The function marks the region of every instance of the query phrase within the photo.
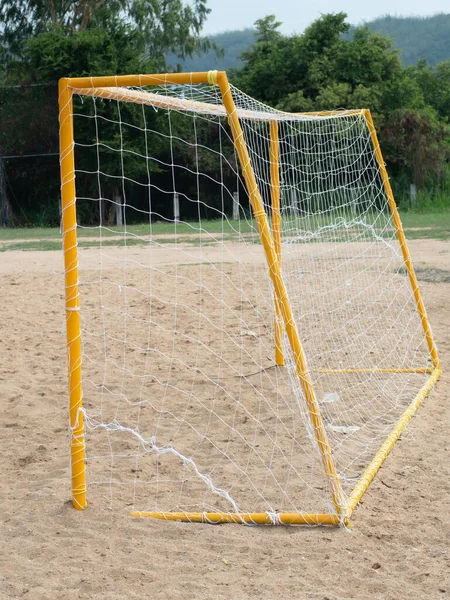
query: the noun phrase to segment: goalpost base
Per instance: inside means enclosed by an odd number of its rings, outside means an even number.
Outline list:
[[[400,370],[411,372],[431,372],[430,377],[403,414],[370,464],[365,471],[349,497],[344,511],[345,517],[341,519],[337,514],[317,513],[228,513],[182,512],[132,511],[131,516],[153,518],[163,520],[197,523],[220,524],[230,523],[262,525],[327,525],[351,527],[350,518],[361,499],[407,425],[439,379],[442,373],[440,367],[433,370]],[[356,370],[343,371],[338,372],[351,372]],[[392,370],[382,370],[390,372]]]
[[[428,396],[436,383],[439,379],[442,373],[441,367],[437,367],[433,371],[425,384],[405,411],[363,474],[350,496],[347,503],[347,516],[349,517],[355,509],[380,468],[389,454],[405,428],[427,396]]]
[[[235,523],[246,524],[271,525],[332,525],[337,526],[341,524],[341,521],[337,515],[328,514],[286,513],[216,513],[184,512],[140,512],[136,511],[131,513],[134,517],[149,517],[163,520],[215,524]],[[345,518],[345,525],[349,521]]]

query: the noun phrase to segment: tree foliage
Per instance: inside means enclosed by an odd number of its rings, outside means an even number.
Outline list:
[[[394,44],[395,48],[399,50],[403,65],[408,66],[416,64],[420,60],[425,60],[431,65],[436,65],[441,62],[450,59],[450,14],[442,14],[429,17],[396,17],[388,16],[365,23],[370,30],[381,35],[390,37]],[[232,30],[213,35],[209,38],[223,50],[223,57],[218,60],[213,53],[199,54],[193,58],[180,61],[182,69],[188,71],[203,71],[213,68],[225,70],[242,67],[239,56],[254,43],[255,29]],[[352,25],[348,32],[343,35],[345,39],[351,40],[357,27]]]
[[[60,77],[141,72],[161,72],[178,67],[168,64],[165,57],[171,55],[175,61],[211,49],[210,41],[199,36],[207,13],[206,0],[195,0],[189,4],[181,0],[4,0],[0,7],[0,82],[20,86],[6,89],[0,97],[0,154],[9,155],[46,154],[41,158],[5,161],[10,191],[15,190],[17,208],[31,220],[43,219],[42,224],[57,221],[57,193],[59,182],[57,158],[50,158],[58,150],[57,95],[56,82]],[[257,21],[252,32],[253,44],[241,54],[242,67],[229,73],[231,80],[246,93],[281,110],[297,112],[343,108],[370,108],[374,115],[386,159],[395,181],[407,188],[412,181],[419,187],[439,186],[449,175],[450,60],[431,67],[424,60],[405,68],[391,39],[364,25],[351,31],[344,12],[321,16],[300,35],[285,36],[280,31],[280,24],[272,14]],[[151,138],[147,150],[135,129],[125,129],[121,138],[112,124],[116,119],[112,102],[101,107],[105,117],[102,135],[109,148],[136,148],[136,155],[126,154],[127,170],[136,182],[145,181],[149,170],[163,188],[169,175],[170,149],[162,138]],[[195,173],[195,159],[202,159],[206,168],[215,169],[200,148],[197,158],[184,146],[174,142],[178,160]],[[167,126],[160,114],[150,110],[146,127],[163,133]],[[78,127],[79,139],[89,146],[96,138],[85,119]],[[85,220],[95,219],[103,209],[100,204],[79,207]],[[121,118],[139,122],[142,110],[130,104],[124,108]],[[197,132],[207,148],[219,144],[207,126]],[[107,168],[117,168],[118,152],[105,150],[102,158]],[[175,115],[173,124],[182,139],[186,123]],[[150,163],[139,159],[148,149],[158,160]],[[130,194],[137,208],[142,200],[136,186]],[[111,181],[105,180],[104,185],[107,194],[112,197],[120,191],[111,188]],[[75,105],[80,112],[93,111],[92,104]],[[186,175],[182,184],[187,190],[192,183]],[[94,159],[87,150],[84,160]],[[87,176],[83,185],[92,185]],[[211,198],[217,193],[211,188]]]
[[[190,4],[186,4],[179,0],[41,0],[3,0],[0,9],[0,28],[3,50],[9,57],[21,57],[23,48],[27,41],[49,31],[56,30],[68,37],[84,31],[97,31],[102,30],[111,35],[115,34],[119,25],[126,27],[134,46],[150,57],[160,54],[164,56],[171,50],[181,57],[191,56],[195,51],[208,49],[211,45],[208,39],[200,38],[200,32],[209,10],[206,6],[206,0],[195,0]]]
[[[20,86],[11,88],[0,97],[0,152],[5,156],[36,155],[27,159],[5,159],[9,190],[23,218],[34,220],[43,217],[43,224],[58,220],[57,197],[59,173],[57,158],[58,136],[57,79],[66,76],[99,75],[144,72],[163,72],[169,68],[164,58],[170,51],[182,58],[211,47],[209,40],[200,37],[200,32],[208,11],[205,0],[186,2],[182,0],[77,0],[4,0],[0,7],[0,52],[4,69],[1,75],[3,84]],[[128,158],[127,168],[137,179],[147,173],[147,164]],[[78,130],[79,140],[90,145],[95,136],[83,120]],[[118,146],[117,132],[111,124],[102,134],[112,148]],[[120,143],[131,146],[141,143],[135,131],[127,130]],[[106,169],[117,167],[118,153],[111,152],[104,157]],[[132,120],[140,110],[131,104],[123,109],[122,118]],[[148,127],[159,128],[158,115],[150,113]],[[102,110],[114,122],[113,105],[106,103]],[[156,154],[163,155],[166,150],[161,147],[151,149]],[[105,191],[111,198],[117,190],[109,189],[106,181]],[[76,110],[93,110],[76,104],[80,102],[75,99]],[[92,218],[102,207],[91,208]],[[159,171],[154,163],[150,168]],[[39,87],[29,87],[30,83]]]
[[[248,93],[268,102],[285,106],[287,97],[292,106],[295,93],[301,105],[307,99],[317,104],[317,108],[335,108],[339,106],[350,106],[354,101],[368,98],[374,89],[379,104],[388,90],[389,83],[402,78],[403,69],[398,53],[389,39],[373,32],[367,26],[357,30],[352,40],[347,40],[342,37],[349,28],[344,12],[333,15],[324,15],[307,28],[302,35],[284,36],[278,32],[279,25],[272,16],[256,22],[257,34],[255,45],[242,54],[243,68],[234,72],[234,81]]]
[[[420,188],[427,184],[434,184],[439,182],[444,175],[450,156],[450,142],[448,128],[438,117],[437,112],[429,107],[421,110],[401,109],[392,111],[387,117],[381,129],[381,133],[384,143],[384,153],[391,167],[391,172],[407,176],[408,180]]]
[[[396,176],[416,183],[419,187],[438,185],[448,174],[449,151],[448,147],[450,110],[450,60],[430,68],[423,60],[415,67],[404,67],[391,39],[375,32],[367,26],[356,28],[350,38],[345,36],[349,29],[344,12],[320,17],[301,35],[284,36],[278,31],[279,25],[272,15],[256,22],[256,40],[252,47],[242,54],[243,68],[233,72],[233,82],[249,94],[282,110],[297,112],[343,108],[371,108],[380,131],[381,142],[385,147],[385,155]]]

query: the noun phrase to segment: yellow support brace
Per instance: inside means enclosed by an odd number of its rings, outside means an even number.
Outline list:
[[[329,482],[332,499],[338,516],[342,516],[344,509],[344,499],[339,479],[335,467],[323,422],[308,370],[303,349],[293,316],[286,289],[282,276],[266,213],[262,201],[253,170],[227,77],[224,72],[219,72],[217,78],[217,82],[220,88],[224,105],[227,111],[230,126],[250,200],[254,217],[256,221],[260,237],[265,253],[270,276],[274,286],[275,292],[281,311],[287,335],[296,365],[296,369],[308,408],[311,421],[318,446],[325,474]]]
[[[65,272],[65,290],[67,345],[70,406],[71,449],[72,491],[72,502],[74,507],[79,510],[83,510],[86,506],[85,455],[85,442],[82,406],[81,353],[78,278],[77,236],[76,225],[75,184],[72,90],[68,86],[68,80],[63,78],[59,81],[60,159],[62,206],[63,240]]]
[[[270,170],[271,192],[272,216],[272,229],[274,245],[280,267],[281,269],[281,231],[280,196],[279,154],[279,126],[277,121],[270,121]],[[275,340],[275,363],[279,366],[284,366],[284,358],[282,350],[282,343],[283,331],[281,310],[276,295],[274,299],[275,307],[274,336]]]

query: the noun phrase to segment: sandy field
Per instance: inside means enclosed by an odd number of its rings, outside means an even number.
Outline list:
[[[318,527],[261,527],[197,525],[130,518],[128,512],[102,508],[109,500],[93,501],[85,512],[74,511],[71,505],[67,426],[68,408],[64,316],[62,252],[5,252],[0,254],[0,294],[2,299],[0,384],[1,460],[3,476],[0,480],[0,598],[117,600],[140,599],[182,600],[197,599],[257,600],[298,599],[337,600],[374,598],[386,600],[409,599],[450,600],[450,392],[450,242],[419,240],[409,243],[424,298],[439,349],[444,373],[433,394],[426,400],[376,478],[354,516],[352,530]],[[250,349],[256,328],[249,311],[247,334],[239,327],[229,335],[249,337]],[[152,367],[161,371],[171,368],[164,357],[151,359]],[[130,291],[129,301],[135,305],[137,323],[141,306]],[[200,377],[192,383],[192,389],[207,389]],[[179,344],[176,349],[180,362],[187,350]],[[202,325],[204,340],[215,333]],[[122,385],[111,374],[110,389]],[[140,349],[139,326],[135,330],[136,339],[135,348]],[[245,415],[235,414],[235,419],[246,426]],[[135,352],[134,365],[146,361]],[[197,370],[201,375],[206,367],[199,361]],[[237,393],[232,385],[222,393]],[[293,497],[299,491],[293,485],[290,493]],[[90,343],[95,350],[96,331]],[[189,437],[177,430],[180,440]],[[242,498],[248,494],[242,483]],[[133,249],[138,260],[141,249]],[[171,342],[162,335],[161,344]],[[159,379],[150,382],[157,388]],[[203,391],[194,395],[201,400]],[[98,454],[103,452],[100,440]]]

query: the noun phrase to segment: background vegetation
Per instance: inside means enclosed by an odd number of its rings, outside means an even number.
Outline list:
[[[414,65],[420,60],[426,60],[428,64],[435,65],[450,58],[450,14],[438,14],[430,17],[400,17],[387,15],[366,23],[369,28],[374,32],[389,36],[392,40],[395,48],[399,50],[402,63],[406,66]],[[206,53],[196,54],[179,62],[185,70],[202,71],[212,68],[223,69],[237,68],[242,66],[242,62],[239,58],[243,51],[248,49],[255,41],[256,29],[249,29],[227,31],[210,37],[223,51],[223,56],[218,56],[212,50]],[[346,39],[351,39],[358,27],[353,24],[345,35]]]
[[[58,220],[59,171],[58,162],[57,81],[61,76],[151,72],[181,69],[183,61],[188,68],[233,67],[218,46],[230,43],[240,55],[240,62],[229,73],[232,82],[248,94],[280,109],[292,111],[366,107],[372,110],[395,191],[402,207],[409,207],[409,185],[414,182],[418,190],[416,210],[437,211],[447,209],[450,203],[450,51],[446,54],[450,36],[421,51],[419,41],[426,40],[426,35],[406,34],[405,23],[437,32],[438,41],[445,28],[450,32],[450,15],[420,20],[401,20],[401,27],[394,28],[399,19],[384,18],[363,27],[351,27],[343,13],[322,16],[301,34],[288,36],[281,34],[275,16],[269,16],[256,22],[255,29],[244,32],[252,44],[245,47],[242,36],[231,33],[209,40],[201,37],[201,30],[208,12],[206,0],[197,0],[187,7],[179,0],[66,0],[4,0],[0,7],[0,151],[0,170],[4,176],[0,183],[0,192],[7,201],[4,217],[12,224],[56,225]],[[402,31],[406,45],[402,55],[390,37],[381,34],[389,28],[398,37]],[[165,144],[155,144],[152,153],[163,161],[169,151]],[[191,62],[200,52],[210,61],[208,67],[197,67]],[[163,180],[170,172],[155,167],[155,176]],[[155,114],[151,126],[162,131],[164,126]],[[89,221],[90,206],[82,207],[84,220]],[[80,133],[88,142],[92,133],[86,130]],[[412,64],[402,63],[402,56],[409,61],[419,59]]]

